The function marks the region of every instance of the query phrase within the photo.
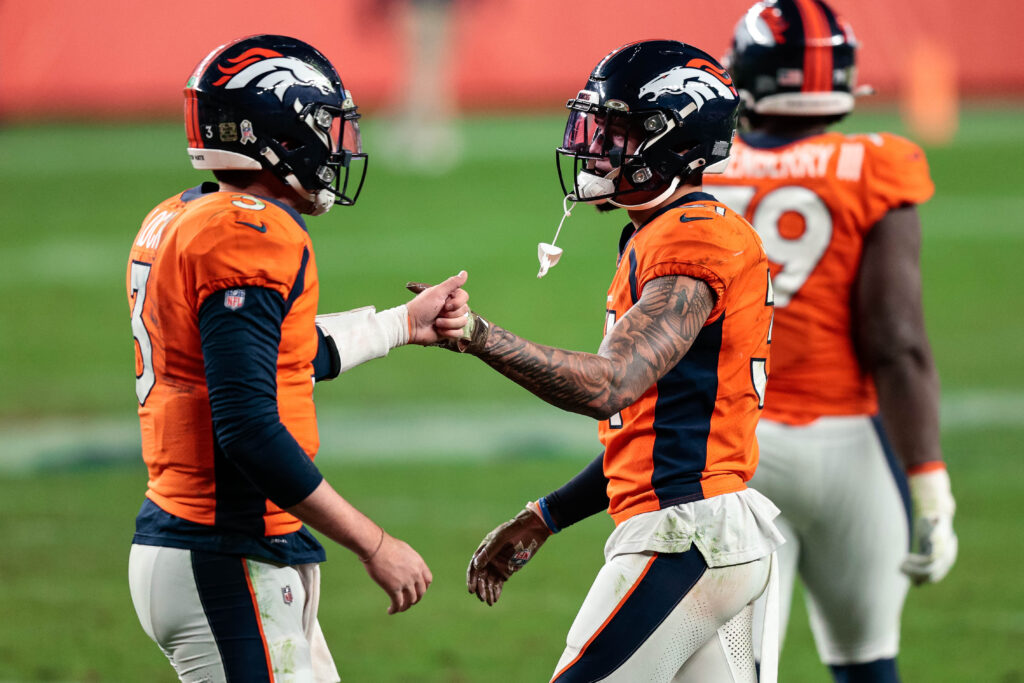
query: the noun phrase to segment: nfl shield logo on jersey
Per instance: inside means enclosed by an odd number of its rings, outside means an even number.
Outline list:
[[[291,605],[293,601],[293,594],[289,584],[281,588],[283,600],[286,605]]]
[[[242,289],[226,290],[224,302],[225,307],[231,310],[236,310],[243,306],[245,298],[245,290]]]

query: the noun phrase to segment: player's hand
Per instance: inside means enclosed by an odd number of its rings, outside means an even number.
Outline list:
[[[450,296],[450,300],[434,320],[434,329],[438,337],[437,341],[420,343],[437,346],[461,353],[475,353],[484,350],[490,331],[490,323],[477,313],[471,311],[467,304],[463,307],[459,303],[468,303],[469,294],[460,288]],[[418,296],[432,288],[423,283],[408,282],[405,287]],[[464,271],[459,275],[465,275]]]
[[[513,519],[499,526],[485,537],[473,555],[467,570],[467,586],[469,593],[477,595],[478,599],[492,606],[499,598],[505,581],[525,566],[552,533],[540,516],[528,507],[522,511]]]
[[[908,480],[913,506],[913,521],[911,551],[901,567],[902,571],[909,576],[915,585],[938,582],[950,571],[957,557],[958,541],[952,525],[955,508],[948,472],[944,468],[910,475]]]
[[[364,562],[367,573],[390,596],[391,602],[387,614],[393,614],[407,610],[421,599],[432,582],[432,575],[429,568],[419,554],[405,542],[391,536],[384,532],[380,546],[370,559]]]
[[[409,342],[424,345],[436,344],[445,340],[457,340],[461,335],[470,314],[468,304],[469,294],[461,288],[468,278],[466,271],[462,271],[457,275],[449,278],[438,285],[432,287],[419,283],[410,283],[407,287],[418,295],[406,305],[409,314],[410,332]]]

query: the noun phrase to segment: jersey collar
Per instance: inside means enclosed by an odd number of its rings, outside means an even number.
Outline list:
[[[205,195],[219,191],[220,187],[218,183],[209,181],[205,181],[200,185],[185,191],[181,196],[181,201],[185,202],[189,202],[199,198]],[[273,204],[288,213],[302,229],[308,233],[308,229],[305,223],[303,216],[291,206],[276,199],[260,195],[252,194],[254,196]]]
[[[713,195],[705,192],[697,191],[684,195],[662,207],[652,214],[644,224],[635,228],[631,222],[626,224],[621,234],[619,242],[619,257],[621,258],[629,241],[634,235],[666,212],[688,203],[699,201],[717,201]]]

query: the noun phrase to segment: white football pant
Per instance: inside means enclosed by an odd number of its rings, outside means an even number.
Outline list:
[[[333,683],[340,680],[317,620],[320,578],[318,564],[281,566],[248,558],[172,548],[132,544],[129,563],[129,579],[133,603],[142,626],[169,659],[181,681],[188,683],[221,683],[229,681],[292,683]]]
[[[592,681],[663,683],[756,683],[752,642],[753,601],[764,592],[769,576],[770,556],[740,565],[709,568],[695,545],[688,552],[671,554],[633,553],[616,555],[601,568],[568,634],[566,646],[551,680],[560,683]]]
[[[749,485],[770,498],[782,512],[775,522],[787,540],[778,550],[780,590],[780,630],[785,634],[796,576],[803,581],[812,631],[821,660],[828,665],[854,664],[895,657],[898,653],[900,618],[909,582],[899,569],[909,550],[909,501],[904,473],[889,452],[877,422],[866,416],[822,418],[805,426],[794,427],[761,419],[757,431],[760,453],[759,466]],[[754,617],[755,647],[761,619]]]

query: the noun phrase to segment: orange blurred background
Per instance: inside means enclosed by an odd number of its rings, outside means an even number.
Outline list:
[[[276,0],[213,3],[197,0],[156,3],[122,0],[3,0],[0,4],[0,116],[6,120],[179,114],[184,80],[201,57],[221,43],[252,33],[281,33],[296,36],[318,47],[337,65],[348,88],[363,108],[392,106],[410,89],[407,46],[399,15],[407,9],[401,0],[340,0],[312,3],[287,3]],[[676,38],[693,44],[719,57],[725,51],[736,21],[751,3],[747,0],[652,2],[593,0],[583,3],[554,0],[455,0],[447,47],[448,78],[456,107],[467,109],[559,108],[581,85],[589,71],[612,47],[643,38]],[[861,82],[875,85],[881,100],[896,100],[914,81],[931,76],[934,63],[941,86],[967,96],[1024,95],[1024,60],[1007,58],[1024,15],[1024,4],[1002,0],[977,0],[968,3],[949,0],[834,0],[833,5],[851,23],[861,43]]]

